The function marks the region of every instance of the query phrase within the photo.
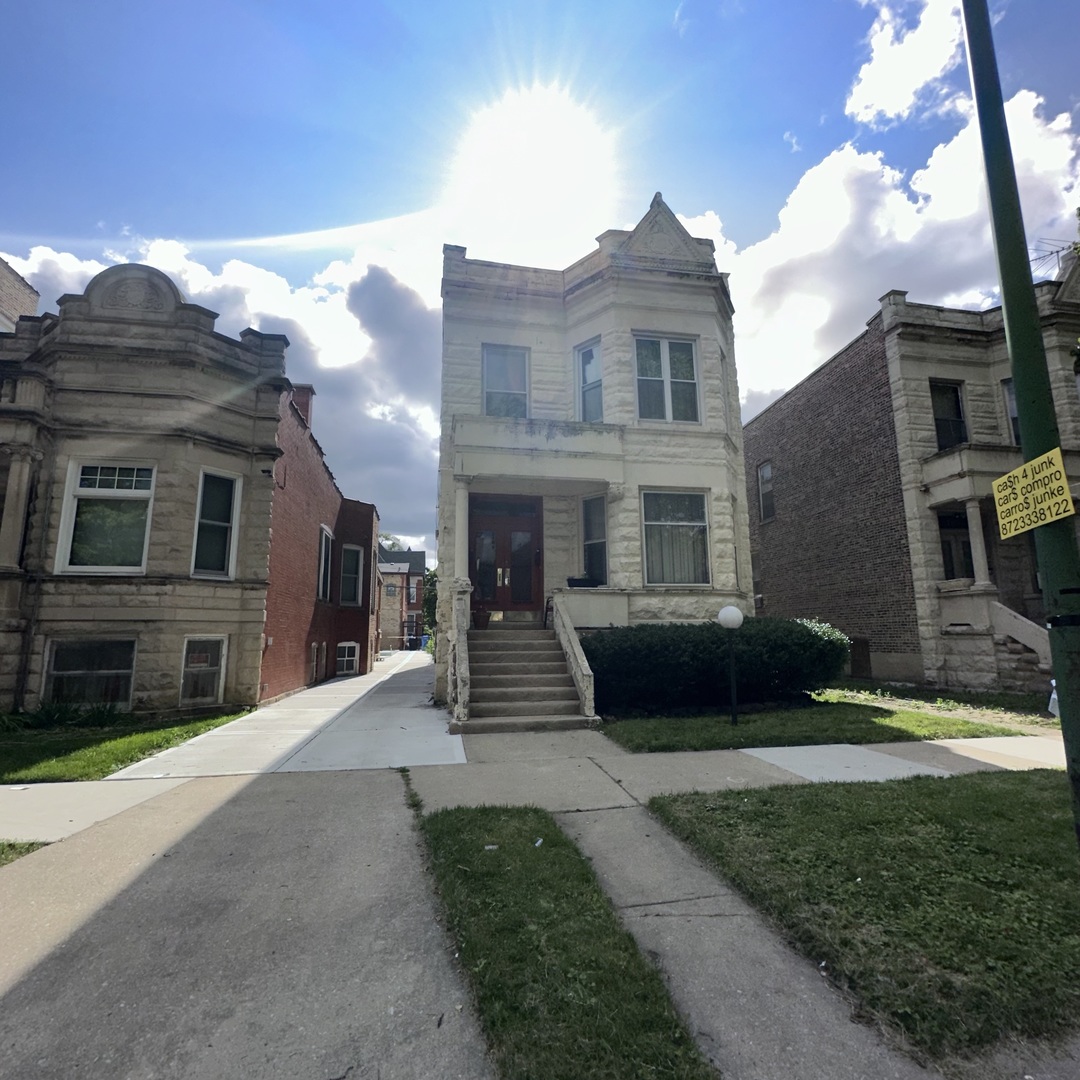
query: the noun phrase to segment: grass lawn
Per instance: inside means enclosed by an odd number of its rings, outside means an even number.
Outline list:
[[[0,840],[0,867],[5,865],[45,845],[37,842],[17,842]]]
[[[13,784],[96,780],[159,751],[176,745],[236,718],[244,713],[233,713],[226,715],[196,720],[147,722],[147,724],[95,729],[28,729],[0,732],[0,784]]]
[[[979,1051],[1009,1037],[1036,1038],[1076,1031],[1080,1014],[1080,870],[1066,775],[1047,770],[1015,773],[977,773],[946,779],[919,777],[886,783],[809,785],[653,798],[649,807],[775,923],[799,949],[855,997],[863,1014],[898,1028],[915,1048],[933,1057]]]
[[[1008,714],[1000,713],[1001,724],[974,722],[935,712],[913,710],[892,705],[830,700],[806,707],[741,715],[736,726],[731,725],[729,715],[635,718],[604,723],[602,730],[611,739],[631,752],[667,752],[841,743],[861,744],[1021,734],[1016,729],[1000,726],[1008,722]]]
[[[622,929],[589,864],[546,812],[529,808],[483,807],[440,811],[420,819],[437,882],[464,967],[474,988],[480,1015],[502,1079],[563,1080],[568,1077],[643,1080],[716,1080],[718,1074],[705,1062],[677,1016],[658,972],[642,958],[631,935]]]

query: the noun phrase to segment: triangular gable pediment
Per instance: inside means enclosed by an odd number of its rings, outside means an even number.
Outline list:
[[[1062,283],[1055,298],[1058,303],[1080,304],[1080,260],[1075,252],[1071,252],[1066,255],[1063,265]]]
[[[716,273],[712,241],[699,241],[692,237],[663,200],[661,194],[657,192],[647,213],[634,229],[613,253],[613,260],[648,267],[690,269]]]

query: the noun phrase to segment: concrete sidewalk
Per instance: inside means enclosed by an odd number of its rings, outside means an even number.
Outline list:
[[[399,777],[387,768],[406,764],[426,810],[483,803],[534,804],[549,809],[589,858],[623,921],[661,971],[699,1043],[728,1080],[913,1080],[933,1076],[851,1019],[848,1006],[808,962],[794,955],[750,908],[649,816],[643,805],[655,793],[839,780],[855,781],[1065,764],[1060,736],[648,755],[629,755],[595,730],[451,737],[446,713],[430,705],[431,659],[415,652],[394,657],[374,676],[326,683],[93,784],[0,787],[0,838],[66,839],[0,870],[0,901],[11,946],[0,955],[0,1045],[5,1046],[5,1075],[212,1079],[226,1074],[280,1080],[306,1076],[490,1077],[489,1063],[433,899]],[[1064,1052],[1048,1062],[1018,1057],[1001,1070],[985,1067],[979,1080],[1029,1075],[1038,1080],[1064,1080],[1080,1073],[1080,1061]]]

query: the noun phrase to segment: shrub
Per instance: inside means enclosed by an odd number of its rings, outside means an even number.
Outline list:
[[[38,730],[64,728],[99,728],[119,726],[136,722],[132,714],[119,711],[115,705],[110,703],[98,703],[87,705],[72,703],[42,703],[36,711],[21,716],[22,726]]]
[[[633,712],[651,714],[716,709],[730,705],[729,646],[734,644],[737,696],[741,703],[781,701],[823,687],[840,675],[848,655],[849,640],[842,632],[819,620],[747,619],[738,631],[727,631],[715,623],[683,623],[645,624],[602,631],[582,638],[583,649],[595,676],[596,708],[601,713],[623,714]]]

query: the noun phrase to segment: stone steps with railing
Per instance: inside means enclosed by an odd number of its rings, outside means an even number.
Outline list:
[[[537,627],[505,626],[467,632],[471,686],[467,720],[450,725],[453,733],[487,733],[546,730],[585,727],[587,723],[564,653],[553,631]]]

